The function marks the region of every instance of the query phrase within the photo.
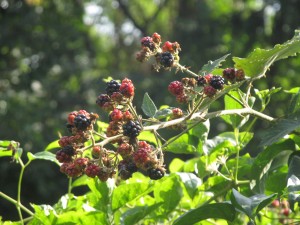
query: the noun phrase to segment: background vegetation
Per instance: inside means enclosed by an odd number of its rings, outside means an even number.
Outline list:
[[[138,92],[135,98],[136,105],[141,105],[143,95],[146,90],[157,105],[163,104],[176,105],[173,98],[167,93],[166,83],[180,78],[183,74],[161,73],[149,72],[149,64],[138,64],[135,59],[135,54],[140,45],[139,41],[142,36],[149,35],[156,31],[169,40],[180,42],[182,49],[190,50],[182,53],[181,64],[189,66],[196,71],[209,60],[219,58],[227,53],[244,58],[255,47],[267,48],[290,39],[299,26],[300,16],[300,2],[296,0],[270,0],[266,1],[252,0],[202,0],[187,0],[183,1],[159,0],[148,1],[144,0],[119,1],[111,0],[77,1],[67,0],[63,1],[57,0],[0,0],[0,139],[13,140],[20,142],[26,151],[37,152],[45,148],[48,143],[58,138],[59,133],[66,133],[64,121],[68,112],[84,108],[102,115],[95,103],[96,96],[103,90],[105,85],[102,79],[111,76],[119,80],[125,76],[133,80]],[[54,165],[45,166],[46,162],[34,162],[33,166],[26,171],[23,191],[24,197],[23,202],[48,203],[54,203],[65,191],[67,181]],[[298,57],[277,63],[268,73],[273,79],[259,81],[261,89],[281,86],[287,90],[291,85],[299,87],[299,80],[300,62]],[[16,192],[14,188],[18,178],[18,166],[8,162],[6,158],[1,158],[0,167],[0,190],[14,196]],[[286,109],[282,104],[287,100],[274,94],[274,104],[269,105],[267,113],[278,118]],[[18,218],[13,212],[7,211],[11,208],[6,201],[0,198],[0,214],[6,219]],[[215,119],[211,132],[227,130],[226,123]],[[263,129],[265,124],[260,124],[256,129]]]

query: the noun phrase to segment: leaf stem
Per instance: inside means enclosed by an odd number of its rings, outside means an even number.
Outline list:
[[[20,203],[17,202],[17,201],[9,196],[2,192],[0,192],[0,196],[2,197],[13,204],[15,204],[17,206],[19,204],[19,207],[24,211],[30,215],[32,216],[35,214],[32,212],[27,208]]]

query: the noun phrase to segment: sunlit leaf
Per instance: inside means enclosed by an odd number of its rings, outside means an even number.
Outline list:
[[[294,37],[290,40],[282,44],[278,44],[274,46],[274,48],[268,50],[256,48],[247,58],[243,58],[233,57],[233,61],[235,62],[235,68],[244,70],[246,75],[252,77],[264,75],[265,71],[276,61],[295,55],[300,52],[300,31],[296,29]]]
[[[231,54],[227,54],[218,59],[214,61],[208,61],[208,63],[204,65],[198,73],[200,75],[204,75],[210,73],[216,68],[222,65],[220,64]]]
[[[232,205],[228,203],[212,203],[214,204],[210,204],[202,206],[201,206],[195,209],[193,209],[184,214],[174,221],[173,225],[183,225],[194,224],[200,221],[205,220],[210,218],[219,219],[223,219],[228,221],[232,221],[234,220],[236,211]]]
[[[147,115],[149,117],[154,117],[155,113],[156,115],[157,109],[157,108],[153,101],[148,94],[149,93],[145,93],[144,96],[143,100],[142,105],[141,107],[145,115]]]

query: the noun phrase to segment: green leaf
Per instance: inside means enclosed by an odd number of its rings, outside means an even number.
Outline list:
[[[291,115],[297,112],[298,110],[299,112],[300,106],[300,91],[298,92],[292,96],[292,98],[288,108],[288,114]]]
[[[204,75],[210,73],[216,68],[222,65],[220,64],[231,54],[227,54],[218,59],[214,61],[208,61],[208,63],[204,65],[198,73],[200,75]]]
[[[156,144],[156,139],[154,134],[152,133],[154,132],[148,131],[142,131],[139,135],[139,140],[141,140],[153,143],[154,144]]]
[[[235,213],[236,213],[235,209],[231,204],[227,203],[212,203],[214,204],[210,204],[202,206],[201,206],[195,209],[193,209],[184,214],[174,221],[173,225],[183,225],[194,224],[200,221],[205,220],[210,218],[219,219],[223,219],[229,221],[233,221],[235,218]]]
[[[149,93],[145,93],[144,96],[143,100],[142,105],[141,107],[145,115],[147,115],[149,117],[154,117],[155,113],[156,115],[157,109],[157,108],[152,100],[148,94]]]
[[[270,100],[272,95],[278,92],[282,89],[281,87],[279,88],[272,87],[271,89],[267,89],[263,90],[254,89],[255,94],[257,95],[260,100],[262,104],[262,109],[264,109],[268,104]]]
[[[27,156],[29,160],[33,160],[37,159],[48,160],[54,162],[59,165],[59,163],[56,158],[55,154],[51,153],[52,152],[42,151],[44,152],[40,152],[33,154],[30,152],[27,153]]]
[[[294,143],[292,140],[289,139],[270,146],[261,152],[255,159],[252,166],[251,173],[252,180],[250,185],[252,190],[258,193],[264,193],[265,186],[265,182],[268,176],[268,174],[272,164],[275,157],[285,150],[291,150],[291,151],[295,148]]]
[[[188,142],[192,142],[192,136],[187,134],[183,134],[173,142],[168,145],[165,150],[168,151],[179,154],[177,153],[189,154],[197,152],[197,151],[196,147]]]
[[[254,218],[259,212],[261,210],[266,206],[270,204],[275,198],[277,194],[273,194],[269,196],[266,196],[262,194],[255,195],[249,198],[241,194],[236,190],[232,188],[232,194],[230,198],[233,205],[239,210],[245,213],[249,218],[254,219]]]
[[[164,109],[160,109],[157,111],[156,112],[154,116],[154,118],[159,119],[163,119],[168,117],[172,115],[172,109],[168,108],[162,108]]]
[[[298,203],[298,207],[300,203],[300,180],[297,176],[293,175],[291,175],[288,179],[287,185],[288,187],[288,199],[290,206],[291,210],[294,211],[294,206],[297,201]],[[299,162],[297,163],[299,167]]]
[[[282,119],[274,123],[271,127],[264,130],[260,136],[261,138],[261,142],[260,140],[259,146],[268,146],[278,141],[283,137],[299,127],[300,126],[300,122],[299,113],[293,118]]]
[[[122,225],[131,225],[136,224],[146,216],[151,213],[154,209],[158,208],[163,203],[158,203],[148,206],[138,206],[128,210],[124,213],[122,215],[120,220],[121,224]]]
[[[74,181],[72,183],[72,188],[81,186],[88,185],[89,180],[90,178],[85,175],[83,175],[81,176]]]
[[[185,163],[184,161],[178,158],[174,158],[171,162],[169,166],[169,169],[171,173],[179,172],[182,171],[183,168]]]
[[[118,209],[131,201],[141,196],[142,195],[144,195],[151,191],[152,188],[148,185],[150,184],[140,183],[131,183],[127,184],[123,184],[114,189],[112,196],[112,210],[114,211]]]
[[[202,183],[201,179],[196,176],[195,174],[191,173],[178,172],[177,174],[178,174],[182,181],[191,199],[193,199],[197,191],[197,187],[201,185]]]
[[[44,151],[48,151],[58,148],[60,148],[58,141],[59,140],[56,140],[48,144]]]
[[[233,57],[233,61],[235,62],[235,68],[244,70],[246,75],[252,77],[256,77],[264,75],[267,70],[275,61],[293,56],[300,52],[300,30],[296,30],[294,37],[290,40],[282,44],[278,44],[274,46],[274,48],[268,50],[256,48],[247,58],[243,58]]]
[[[183,195],[182,189],[181,186],[178,176],[174,174],[164,178],[155,183],[154,190],[154,196],[157,203],[162,203],[158,210],[158,214],[160,215],[167,216],[167,214],[173,211],[176,207],[180,201]]]
[[[202,141],[206,141],[210,128],[210,121],[208,120],[204,121],[206,122],[200,123],[191,129],[190,129],[188,133],[191,135],[192,135],[198,138]]]

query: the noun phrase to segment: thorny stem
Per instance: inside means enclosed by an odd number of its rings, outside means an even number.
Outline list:
[[[237,183],[238,179],[238,171],[239,161],[240,153],[239,155],[240,151],[239,136],[239,130],[238,128],[234,128],[234,132],[236,143],[237,152],[236,157],[236,161],[234,178],[234,182]]]
[[[196,78],[197,76],[198,78],[198,75],[192,71],[190,70],[186,67],[181,65],[182,64],[176,63],[175,68],[176,66],[178,71],[179,70],[188,74]]]

